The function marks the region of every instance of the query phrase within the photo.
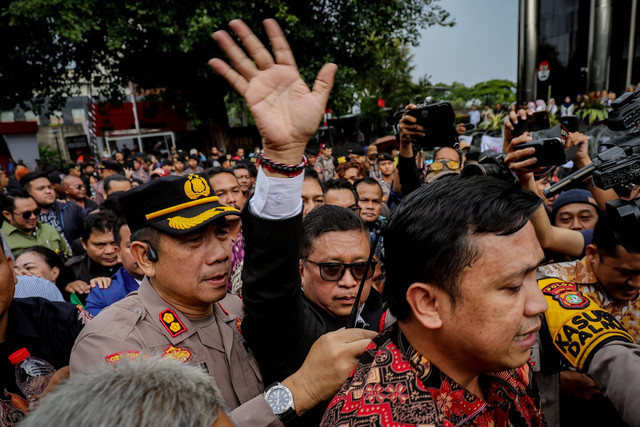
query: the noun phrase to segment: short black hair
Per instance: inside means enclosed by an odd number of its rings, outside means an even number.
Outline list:
[[[114,239],[116,246],[120,247],[121,240],[122,238],[120,234],[120,230],[124,225],[128,225],[126,218],[126,216],[122,215],[123,216],[119,216],[117,220],[113,229]]]
[[[226,168],[224,168],[220,166],[215,166],[217,167],[212,167],[205,170],[205,172],[209,177],[210,178],[219,174],[225,173],[230,174],[235,177],[233,173],[232,169]]]
[[[14,189],[9,191],[5,194],[0,197],[0,206],[3,211],[5,210],[11,212],[15,211],[15,199],[32,199],[31,195],[27,191],[19,189]]]
[[[358,195],[353,185],[347,180],[343,178],[339,178],[337,179],[333,179],[328,181],[324,184],[324,188],[325,194],[331,190],[335,190],[346,189],[352,192],[354,196],[356,204],[359,200]]]
[[[30,172],[21,177],[20,182],[19,180],[20,185],[24,190],[29,191],[30,187],[30,183],[34,180],[41,178],[45,178],[50,181],[50,179],[48,175],[42,172]]]
[[[362,231],[369,239],[369,234],[367,226],[360,216],[349,209],[343,207],[332,205],[320,205],[307,214],[303,220],[301,242],[301,258],[306,259],[311,254],[316,239],[323,234],[332,231]]]
[[[457,175],[450,179],[436,181],[413,192],[396,208],[383,232],[385,252],[384,261],[386,272],[385,292],[390,310],[401,321],[410,314],[410,307],[406,300],[406,292],[413,283],[420,282],[430,283],[444,290],[451,298],[454,304],[458,291],[459,277],[463,269],[475,260],[479,255],[470,238],[473,234],[491,233],[503,236],[512,234],[524,227],[531,216],[542,202],[538,196],[495,178],[478,176],[464,177]]]
[[[362,178],[357,180],[353,185],[357,193],[357,189],[359,185],[364,184],[377,186],[380,190],[382,195],[384,193],[380,184],[376,179],[367,176],[367,177]]]
[[[108,210],[101,211],[88,214],[83,220],[82,240],[86,243],[94,230],[102,233],[113,231],[118,218],[114,213]]]
[[[322,191],[324,195],[325,189],[323,183],[319,178],[317,173],[314,169],[310,168],[305,168],[304,173],[304,181],[311,180],[315,181],[320,187]]]
[[[128,178],[123,175],[119,174],[113,174],[104,179],[104,189],[105,193],[108,193],[111,187],[111,183],[115,181],[118,182],[130,182]]]
[[[596,246],[600,256],[618,257],[618,247],[622,247],[629,252],[640,253],[640,243],[632,237],[635,237],[634,233],[629,233],[627,230],[621,229],[613,224],[610,216],[605,212],[601,212],[597,222],[594,228],[592,243]],[[624,239],[628,236],[632,238]]]

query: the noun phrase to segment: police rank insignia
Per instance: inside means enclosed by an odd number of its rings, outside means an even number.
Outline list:
[[[171,345],[163,352],[162,358],[168,358],[185,362],[189,360],[191,356],[191,352],[189,350],[179,347],[175,347]]]
[[[190,174],[187,179],[184,185],[184,190],[187,197],[193,200],[201,197],[205,197],[209,195],[211,190],[208,182],[201,176],[194,174]]]
[[[590,302],[577,288],[576,284],[559,281],[558,282],[552,283],[546,286],[542,289],[543,294],[551,296],[563,307],[569,309],[574,309],[578,310],[583,309],[589,306]]]
[[[186,331],[187,329],[178,317],[174,311],[170,309],[167,309],[160,313],[160,320],[164,327],[165,327],[172,337],[175,337]]]

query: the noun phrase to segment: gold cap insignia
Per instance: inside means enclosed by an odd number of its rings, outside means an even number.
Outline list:
[[[211,191],[209,184],[204,178],[198,175],[193,174],[189,174],[184,186],[184,190],[187,197],[191,199],[196,199],[200,197],[205,197],[209,195]]]

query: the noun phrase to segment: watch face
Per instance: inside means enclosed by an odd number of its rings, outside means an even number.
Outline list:
[[[275,414],[280,414],[286,411],[291,406],[290,403],[289,395],[286,390],[278,387],[275,387],[270,390],[266,397],[266,401],[272,409]]]

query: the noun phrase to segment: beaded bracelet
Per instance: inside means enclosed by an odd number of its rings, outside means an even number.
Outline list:
[[[279,174],[284,175],[290,177],[294,177],[299,175],[303,172],[304,168],[307,164],[307,158],[303,154],[302,162],[297,165],[286,164],[272,160],[265,156],[262,150],[257,157],[256,165],[262,166],[265,169],[270,172]]]

